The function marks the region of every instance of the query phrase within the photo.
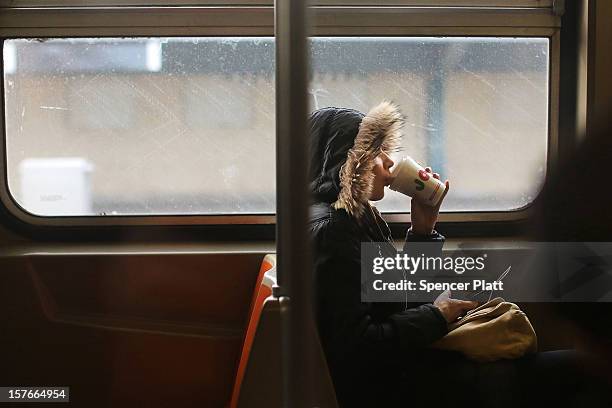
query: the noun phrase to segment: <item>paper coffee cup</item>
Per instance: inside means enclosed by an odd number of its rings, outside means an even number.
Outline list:
[[[425,169],[410,157],[403,157],[396,165],[392,173],[393,180],[389,187],[391,189],[416,199],[428,205],[432,206],[436,206],[444,193],[446,187],[444,183],[433,177],[433,173],[428,173]]]

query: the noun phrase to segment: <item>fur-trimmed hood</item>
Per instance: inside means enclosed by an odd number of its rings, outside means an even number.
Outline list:
[[[314,201],[331,203],[337,209],[345,209],[352,217],[361,218],[372,191],[374,178],[374,160],[381,150],[393,152],[398,150],[401,138],[402,117],[397,106],[389,102],[382,102],[369,111],[366,115],[356,110],[341,108],[322,108],[312,113],[309,119],[311,144],[310,177],[310,187]]]

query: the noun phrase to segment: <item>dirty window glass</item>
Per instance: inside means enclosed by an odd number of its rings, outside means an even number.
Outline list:
[[[451,181],[451,189],[445,200],[443,211],[504,211],[518,209],[527,205],[535,198],[544,181],[548,138],[549,44],[546,38],[414,38],[322,38],[314,41],[313,78],[311,85],[312,107],[347,106],[364,112],[383,99],[390,99],[399,105],[405,117],[403,136],[403,151],[393,158],[409,155],[424,165],[428,165]],[[406,212],[410,210],[409,199],[399,193],[387,190],[384,199],[376,206],[383,211]]]
[[[275,212],[274,91],[274,43],[271,37],[172,38],[6,40],[3,45],[7,167],[10,192],[19,205],[34,215],[258,214]],[[317,37],[311,40],[311,71],[309,93],[311,107],[344,106],[364,111],[386,98],[398,103],[406,117],[403,154],[408,154],[452,180],[452,192],[445,201],[446,211],[502,211],[520,208],[532,201],[544,180],[548,133],[549,39],[537,38]],[[409,211],[407,199],[390,191],[378,207],[386,211]]]
[[[274,42],[269,38],[140,38],[136,39],[87,39],[15,40],[5,41],[4,58],[13,62],[5,68],[6,133],[9,187],[15,199],[25,210],[38,215],[212,214],[273,212],[275,208],[274,93]]]

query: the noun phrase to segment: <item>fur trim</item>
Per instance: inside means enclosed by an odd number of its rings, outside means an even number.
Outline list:
[[[351,215],[358,218],[362,217],[366,204],[368,206],[375,176],[373,171],[375,159],[382,149],[388,153],[394,152],[399,149],[401,138],[401,128],[403,124],[403,119],[398,107],[390,102],[384,101],[369,111],[362,121],[353,146],[348,152],[347,159],[340,170],[340,191],[337,201],[332,205],[337,209],[343,208]]]

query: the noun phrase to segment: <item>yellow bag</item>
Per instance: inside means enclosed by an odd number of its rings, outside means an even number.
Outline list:
[[[537,352],[537,339],[536,334],[527,316],[514,304],[497,297],[470,311],[462,318],[456,322],[449,324],[449,332],[446,336],[434,343],[432,347],[440,349],[457,351],[469,358],[481,362],[487,362],[502,359],[510,359],[517,358],[529,353]]]

